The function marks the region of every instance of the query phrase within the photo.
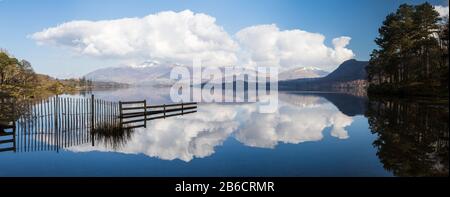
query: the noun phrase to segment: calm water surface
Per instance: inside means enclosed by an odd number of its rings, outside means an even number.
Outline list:
[[[199,104],[197,113],[149,121],[146,128],[137,128],[119,142],[113,143],[99,139],[93,147],[91,142],[81,143],[55,151],[0,152],[0,176],[448,176],[448,105],[437,105],[426,103],[389,100],[372,100],[362,97],[333,93],[319,93],[279,92],[279,107],[276,113],[262,115],[258,110],[258,103]],[[171,103],[168,92],[152,88],[131,88],[128,89],[94,92],[97,98],[111,101],[147,99],[149,104]]]

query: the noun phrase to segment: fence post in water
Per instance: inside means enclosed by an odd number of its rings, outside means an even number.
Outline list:
[[[95,98],[93,94],[91,96],[91,136],[92,146],[96,145],[94,143],[94,132],[93,134],[94,128],[94,113],[95,115],[94,106],[94,100]]]
[[[146,128],[147,124],[147,107],[146,100],[144,100],[144,128]]]
[[[59,141],[58,124],[58,120],[59,116],[58,111],[58,99],[59,101],[58,95],[55,96],[54,105],[54,123],[55,139],[56,143],[55,143],[57,151],[58,153],[59,151]]]
[[[13,142],[14,152],[16,152],[16,124],[16,116],[18,119],[18,112],[16,112],[15,105],[15,100],[10,99],[12,104],[11,109],[12,107],[12,111],[13,121],[12,119],[13,125]]]
[[[120,127],[122,127],[122,121],[123,123],[122,114],[122,103],[123,102],[119,101],[119,113]]]
[[[163,104],[164,118],[165,120],[166,116],[166,104]]]
[[[16,146],[16,123],[15,116],[14,114],[13,125],[13,129],[12,127],[13,131],[13,143],[14,151],[15,153],[17,149]],[[13,109],[14,110],[14,106]],[[14,113],[16,112],[12,112]]]

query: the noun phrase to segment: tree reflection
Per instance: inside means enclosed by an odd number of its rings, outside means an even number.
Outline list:
[[[29,110],[29,106],[38,101],[36,100],[24,98],[8,97],[0,97],[0,121],[6,122],[15,120],[19,117],[28,113],[30,109]]]
[[[413,102],[401,100],[387,99],[381,99],[377,98],[370,101],[366,114],[372,132],[378,135],[378,138],[372,143],[378,150],[377,154],[386,169],[392,172],[397,176],[448,176],[448,135],[448,118],[449,113],[448,102],[441,103],[417,100]]]

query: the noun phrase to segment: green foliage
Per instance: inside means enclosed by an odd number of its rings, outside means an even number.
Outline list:
[[[430,3],[424,3],[415,6],[404,4],[400,6],[396,12],[388,15],[379,30],[379,35],[374,42],[380,47],[372,52],[369,66],[367,68],[368,78],[370,85],[369,92],[384,92],[411,95],[422,94],[424,90],[428,94],[435,95],[443,93],[443,96],[448,96],[448,20],[443,21]]]
[[[25,98],[30,97],[43,97],[55,94],[60,94],[68,92],[72,92],[90,88],[92,88],[92,82],[85,79],[72,79],[60,80],[44,75],[35,73],[30,63],[24,59],[20,61],[4,52],[0,52],[0,96],[4,97],[5,96],[21,97]]]
[[[0,52],[0,85],[4,86],[8,85],[18,87],[25,87],[29,86],[34,82],[36,82],[34,72],[29,63],[25,60],[19,61],[15,58],[11,57],[4,52]]]

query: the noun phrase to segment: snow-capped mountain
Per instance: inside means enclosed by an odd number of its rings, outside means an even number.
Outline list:
[[[137,68],[143,68],[157,66],[162,64],[158,61],[154,60],[148,60],[150,61],[146,61],[139,64],[133,64],[129,65],[130,67]]]
[[[329,72],[323,70],[315,67],[301,67],[297,68],[285,71],[280,73],[279,76],[279,80],[288,80],[304,78],[316,78],[323,77],[329,74]]]
[[[123,66],[117,67],[111,67],[99,69],[89,73],[84,76],[88,79],[96,81],[113,82],[132,84],[136,85],[141,84],[161,84],[171,83],[170,77],[170,73],[171,69],[178,65],[172,64],[165,64],[155,61],[148,61],[138,65]]]
[[[175,81],[170,79],[170,73],[173,68],[180,65],[168,63],[163,63],[156,61],[146,61],[140,64],[115,67],[102,68],[89,73],[85,77],[91,80],[105,82],[111,82],[124,83],[134,85],[172,85]],[[283,72],[279,74],[279,80],[287,80],[303,78],[314,78],[326,76],[329,72],[313,67],[302,67]],[[218,78],[219,82],[222,82],[223,78],[233,81],[233,76],[226,75]],[[204,83],[211,80],[207,79],[198,80],[199,79],[193,81]],[[185,66],[191,74],[192,72],[192,67]],[[218,68],[224,74],[224,68]],[[252,78],[257,79],[255,78],[256,72]]]
[[[137,65],[132,65],[115,67],[111,67],[99,69],[89,73],[84,76],[88,79],[96,81],[109,82],[113,82],[124,83],[134,85],[171,85],[176,81],[170,79],[170,73],[173,68],[177,66],[183,66],[183,65],[165,63],[161,63],[156,61],[147,61]],[[212,79],[201,79],[195,78],[200,76],[195,75],[193,81],[200,83],[204,83]],[[192,77],[193,72],[193,68],[189,66],[184,66],[190,72]],[[225,68],[219,68],[220,73],[224,73]],[[216,80],[222,81],[223,76],[219,76]],[[190,81],[186,81],[185,83],[190,83]],[[225,76],[226,79],[230,77]],[[201,68],[205,70],[205,67]],[[233,80],[232,76],[230,80]]]

